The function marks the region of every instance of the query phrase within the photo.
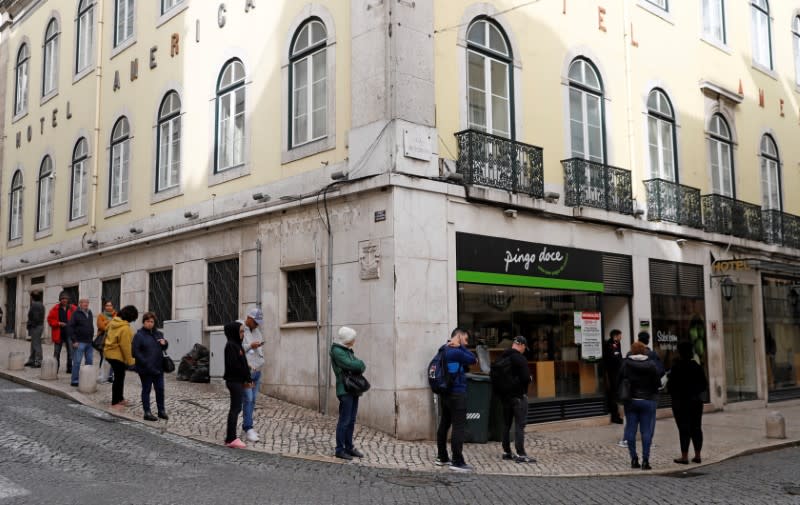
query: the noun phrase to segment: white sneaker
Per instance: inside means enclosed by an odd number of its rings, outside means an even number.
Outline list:
[[[623,439],[616,444],[620,447],[626,448],[628,447],[628,443],[627,440]]]
[[[260,440],[258,433],[252,428],[246,431],[246,437],[248,441],[252,442],[256,442]]]

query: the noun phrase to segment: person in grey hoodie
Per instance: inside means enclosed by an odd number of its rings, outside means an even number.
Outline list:
[[[644,343],[637,341],[632,344],[631,351],[624,361],[620,371],[620,382],[627,381],[629,385],[629,398],[624,402],[625,422],[625,436],[631,460],[631,467],[646,470],[650,470],[649,458],[656,411],[658,390],[660,386],[660,377],[657,365],[648,355],[648,348]],[[642,447],[642,460],[640,464],[636,449],[636,433],[637,427],[641,433]]]

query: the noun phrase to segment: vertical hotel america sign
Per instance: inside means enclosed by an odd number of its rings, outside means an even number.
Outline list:
[[[456,252],[457,280],[461,282],[600,292],[604,291],[602,264],[602,255],[598,252],[552,245],[533,243],[466,233],[456,233]]]

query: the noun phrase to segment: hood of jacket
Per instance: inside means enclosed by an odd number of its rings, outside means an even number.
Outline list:
[[[224,325],[224,331],[227,341],[233,343],[241,345],[239,330],[242,323],[236,322],[232,322]]]
[[[110,330],[118,330],[127,326],[131,326],[128,322],[123,320],[118,317],[114,317],[108,324],[107,329]]]

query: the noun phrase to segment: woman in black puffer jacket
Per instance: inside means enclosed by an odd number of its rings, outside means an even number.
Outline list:
[[[629,382],[630,397],[624,402],[625,422],[624,438],[627,442],[631,460],[631,467],[646,470],[650,470],[649,458],[656,413],[658,390],[660,386],[660,379],[658,370],[654,361],[648,357],[648,347],[643,343],[638,341],[632,344],[630,353],[623,363],[619,377],[620,382],[625,380]],[[641,434],[642,444],[642,461],[640,465],[636,450],[636,436],[637,426]]]
[[[144,413],[144,419],[148,421],[157,421],[159,417],[167,421],[168,417],[165,408],[165,396],[163,362],[163,351],[167,349],[168,344],[162,332],[155,328],[156,316],[153,312],[146,312],[143,316],[143,327],[139,329],[133,339],[132,348],[132,353],[136,363],[135,368],[140,377],[142,388],[141,396]],[[153,416],[151,412],[150,394],[152,387],[155,387],[158,417]]]

